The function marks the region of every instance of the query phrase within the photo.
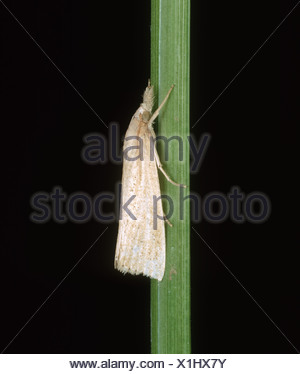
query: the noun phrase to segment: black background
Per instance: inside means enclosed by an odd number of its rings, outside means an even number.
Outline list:
[[[53,186],[60,185],[67,194],[82,190],[93,196],[102,191],[114,191],[116,183],[120,181],[122,167],[109,162],[105,165],[89,166],[81,160],[82,138],[86,133],[99,132],[108,137],[107,129],[4,7],[0,4],[1,166],[1,291],[0,350],[4,349],[106,227],[93,220],[83,225],[49,223],[38,225],[30,222],[30,197],[37,191],[52,192]],[[246,223],[239,225],[227,221],[217,226],[204,221],[193,225],[296,348],[300,349],[299,314],[298,212],[298,200],[296,151],[298,144],[296,137],[299,81],[299,28],[299,9],[296,9],[280,27],[192,131],[198,140],[205,131],[212,137],[205,159],[198,173],[191,176],[191,188],[202,196],[215,190],[227,194],[233,185],[238,185],[244,193],[262,191],[268,195],[272,204],[272,212],[268,222],[260,225]],[[55,1],[7,1],[7,6],[102,119],[105,123],[118,122],[123,136],[138,104],[150,73],[150,1],[109,2]],[[90,251],[7,348],[6,353],[150,353],[149,279],[124,275],[112,269],[118,224],[113,223]],[[196,121],[279,24],[297,2],[293,1],[214,2],[193,0],[191,36],[191,126]],[[192,353],[297,353],[293,347],[192,230]]]

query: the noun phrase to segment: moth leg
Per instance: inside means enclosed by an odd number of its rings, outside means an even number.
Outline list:
[[[152,128],[152,125],[154,121],[158,116],[160,111],[166,102],[171,92],[174,87],[174,83],[169,90],[166,96],[162,102],[153,114],[149,120],[148,124],[148,128]]]
[[[187,186],[179,183],[174,182],[168,175],[163,168],[159,158],[159,156],[155,147],[154,152],[155,160],[158,168],[159,168],[169,182],[176,186],[181,187],[187,188],[185,187]]]
[[[170,227],[173,227],[173,224],[169,221],[165,215],[164,214],[164,219],[168,224]]]
[[[148,124],[148,128],[150,131],[153,139],[155,139],[155,134],[152,125],[154,121],[158,116],[160,111],[166,102],[170,94],[174,87],[174,83],[169,90],[166,96],[155,112],[153,114],[149,120]],[[155,145],[154,147],[154,151],[155,159],[157,166],[161,171],[169,182],[176,186],[186,188],[186,186],[175,182],[170,178],[164,170],[161,163]]]

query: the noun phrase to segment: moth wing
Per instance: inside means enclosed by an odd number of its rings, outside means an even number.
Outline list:
[[[137,139],[126,140],[127,136],[132,134],[132,127],[140,126],[136,123],[132,123],[137,119],[133,119],[126,134],[124,145],[124,150],[129,147],[133,147],[123,159],[122,194],[119,227],[115,258],[115,267],[123,273],[142,274],[158,280],[162,280],[165,268],[165,229],[164,225],[162,204],[158,174],[156,163],[154,158],[150,153],[150,138],[151,134],[147,127],[142,131],[138,130],[135,134]],[[129,215],[122,207],[129,201],[131,202],[125,207],[130,211]],[[144,159],[140,160],[141,153]]]

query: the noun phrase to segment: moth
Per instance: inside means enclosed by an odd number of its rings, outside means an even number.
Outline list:
[[[154,141],[156,136],[152,126],[160,111],[166,102],[174,86],[173,84],[164,99],[155,112],[151,116],[154,100],[154,92],[149,80],[143,96],[143,101],[133,116],[125,136],[123,150],[123,163],[122,186],[120,216],[114,267],[123,273],[140,274],[162,281],[165,269],[166,245],[164,219],[158,173],[159,168],[168,181],[177,186],[183,186],[171,180],[161,165]]]

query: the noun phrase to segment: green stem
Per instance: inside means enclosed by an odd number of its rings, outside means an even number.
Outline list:
[[[164,156],[164,149],[160,146],[158,150],[164,168],[171,178],[175,181],[189,186],[189,149],[187,137],[189,133],[189,83],[190,77],[189,66],[190,44],[190,0],[151,0],[151,82],[154,86],[157,104],[161,102],[172,84],[176,84],[170,96],[158,119],[158,135],[163,135],[169,139],[174,136],[180,137],[170,141],[164,148],[168,147],[168,162]],[[151,346],[152,353],[190,353],[191,349],[190,324],[190,227],[189,200],[185,199],[180,209],[180,189],[166,181],[165,177],[160,177],[162,193],[171,197],[174,205],[174,211],[170,219],[174,227],[166,226],[166,241],[167,245],[165,274],[162,282],[151,280]],[[183,147],[182,162],[179,157],[179,139],[182,139]],[[188,187],[181,192],[184,196],[189,195]],[[164,214],[168,213],[167,203]],[[159,146],[164,142],[158,141]]]

